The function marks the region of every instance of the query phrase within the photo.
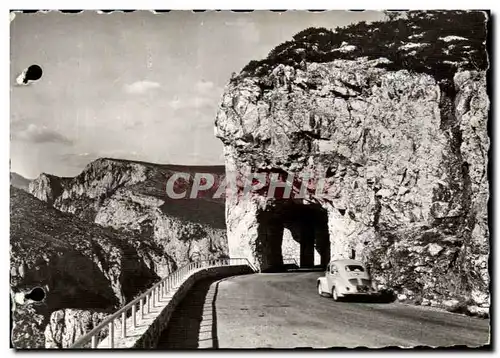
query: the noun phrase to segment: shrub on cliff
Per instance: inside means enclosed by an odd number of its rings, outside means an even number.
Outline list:
[[[365,56],[371,59],[383,57],[387,58],[393,63],[383,65],[395,69],[405,68],[412,71],[429,73],[438,78],[450,77],[458,68],[484,70],[488,65],[485,53],[485,44],[483,40],[486,36],[486,14],[478,11],[410,11],[405,13],[405,18],[394,18],[388,21],[380,21],[371,23],[361,22],[333,30],[310,27],[296,34],[291,41],[284,42],[273,49],[265,59],[258,61],[251,61],[242,70],[241,76],[264,76],[269,74],[276,65],[284,64],[296,67],[304,60],[308,62],[330,62],[336,59],[351,59]]]

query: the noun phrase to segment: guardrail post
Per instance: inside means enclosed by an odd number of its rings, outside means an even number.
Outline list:
[[[148,313],[150,313],[150,301],[149,292],[146,296],[147,314]]]
[[[157,292],[157,302],[159,303],[161,300],[161,291],[162,293],[161,287],[158,287]]]
[[[121,336],[122,338],[126,338],[126,311],[123,311],[121,317],[122,329]]]
[[[154,309],[156,302],[156,288],[154,288],[151,293],[152,299],[152,306]]]
[[[132,326],[135,330],[136,326],[136,305],[135,303],[132,307]]]
[[[114,348],[114,320],[112,320],[109,324],[109,348]]]
[[[144,318],[144,298],[141,298],[140,301],[140,308],[141,318],[141,322]]]
[[[97,348],[97,338],[94,334],[91,338],[91,348]]]

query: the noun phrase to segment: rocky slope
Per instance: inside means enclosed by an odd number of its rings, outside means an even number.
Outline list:
[[[224,166],[187,166],[165,165],[114,159],[102,158],[91,163],[75,178],[61,178],[45,174],[41,175],[31,183],[29,190],[34,196],[49,203],[62,212],[71,213],[82,219],[129,233],[141,238],[151,239],[161,247],[178,266],[195,259],[207,259],[216,258],[227,253],[227,243],[224,219],[224,199],[212,199],[212,195],[200,196],[195,199],[172,199],[166,195],[166,183],[173,174],[181,172],[190,174],[191,178],[186,185],[187,196],[193,183],[194,172],[207,172],[219,176],[224,174]],[[161,277],[167,272],[157,272]]]
[[[53,312],[47,325],[44,332],[46,348],[66,348],[71,346],[77,339],[97,326],[105,319],[109,312],[98,310],[86,310],[70,308],[58,310]],[[102,335],[103,339],[107,335],[107,331]]]
[[[12,342],[16,348],[39,348],[45,346],[44,332],[52,312],[63,309],[87,310],[92,315],[95,310],[112,312],[160,279],[157,272],[168,272],[176,265],[154,241],[128,235],[84,221],[70,214],[63,213],[19,189],[11,187],[10,260],[10,280],[13,314]],[[41,288],[44,292],[44,298],[40,301],[29,293],[36,288]],[[53,344],[60,346],[66,344],[56,338],[52,337]],[[76,321],[66,320],[66,325],[73,326]],[[55,331],[72,327],[51,327]]]
[[[272,51],[266,59],[251,62],[227,84],[216,120],[216,134],[225,145],[226,170],[245,174],[253,172],[311,174],[311,184],[325,177],[329,195],[322,197],[309,190],[305,199],[279,200],[257,195],[248,200],[232,197],[226,201],[226,218],[230,255],[252,257],[261,269],[280,261],[283,227],[289,229],[288,221],[281,222],[276,210],[298,211],[302,207],[314,207],[326,216],[330,247],[323,252],[334,258],[354,256],[368,262],[379,283],[396,290],[400,298],[435,305],[446,303],[455,311],[467,307],[471,313],[489,305],[488,256],[489,252],[488,207],[489,193],[487,175],[489,142],[487,127],[489,103],[486,84],[487,56],[485,47],[486,41],[487,15],[481,12],[435,12],[409,12],[404,19],[368,24],[362,23],[333,31],[325,29],[306,29]],[[292,235],[302,235],[298,229]]]

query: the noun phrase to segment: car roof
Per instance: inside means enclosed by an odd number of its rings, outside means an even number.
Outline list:
[[[350,259],[342,259],[338,260],[334,260],[330,262],[330,264],[334,264],[332,263],[343,265],[360,265],[364,267],[365,266],[361,261]]]

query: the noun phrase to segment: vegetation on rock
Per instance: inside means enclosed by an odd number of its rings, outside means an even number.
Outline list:
[[[342,28],[338,27],[333,30],[324,28],[308,28],[294,35],[293,39],[276,46],[264,60],[250,61],[236,79],[252,76],[260,76],[264,80],[279,63],[297,68],[303,67],[305,63],[322,63],[342,59],[348,60],[363,57],[371,59],[386,58],[391,62],[379,66],[397,70],[405,69],[419,73],[427,73],[438,79],[451,78],[458,69],[467,70],[485,70],[489,64],[486,55],[486,13],[478,11],[409,11],[404,13],[405,16],[387,21],[379,21],[370,23],[360,22]]]

